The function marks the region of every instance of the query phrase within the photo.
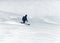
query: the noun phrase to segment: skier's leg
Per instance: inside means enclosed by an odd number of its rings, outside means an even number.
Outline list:
[[[25,23],[25,20],[23,20],[23,23]]]

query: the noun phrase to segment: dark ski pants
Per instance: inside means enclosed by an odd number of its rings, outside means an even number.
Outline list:
[[[25,21],[22,22],[25,23]]]

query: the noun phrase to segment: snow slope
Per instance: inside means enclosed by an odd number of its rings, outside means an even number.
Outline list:
[[[60,37],[59,38],[60,34],[59,34],[60,32],[59,31],[60,31],[59,27],[60,28],[60,25],[57,24],[54,24],[55,21],[53,21],[51,24],[50,20],[52,17],[51,18],[48,18],[48,17],[42,17],[38,19],[38,18],[32,18],[32,19],[29,19],[29,21],[30,21],[31,25],[30,26],[18,23],[21,21],[21,18],[20,19],[18,19],[19,18],[19,15],[16,14],[16,16],[13,14],[11,16],[10,14],[7,15],[7,14],[4,13],[2,14],[1,14],[1,17],[0,17],[0,43],[57,43],[57,42],[60,43],[60,41],[59,41]],[[5,14],[5,16],[3,16]],[[10,15],[9,17],[8,15]],[[48,22],[46,20],[48,20]],[[22,16],[22,15],[21,15]],[[11,17],[12,16],[12,17]],[[44,19],[43,19],[44,18]],[[48,19],[47,19],[48,18]],[[31,20],[31,21],[30,20]],[[51,20],[52,21],[52,20]],[[57,23],[57,22],[56,23]]]
[[[40,1],[42,2],[38,1],[30,1],[32,2],[28,1],[11,1],[13,2],[9,1],[1,1],[0,6],[0,43],[60,43],[60,18],[59,14],[60,14],[59,10],[60,6],[59,8],[60,3],[59,5],[60,2],[59,1],[55,2],[57,1]],[[28,14],[28,18],[29,22],[28,23],[32,24],[30,26],[18,23],[21,22],[21,18],[26,12]],[[59,16],[54,16],[57,15]]]

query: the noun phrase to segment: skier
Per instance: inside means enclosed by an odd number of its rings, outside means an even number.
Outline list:
[[[27,21],[28,23],[27,17],[27,13],[26,15],[22,17],[23,24],[24,23]]]

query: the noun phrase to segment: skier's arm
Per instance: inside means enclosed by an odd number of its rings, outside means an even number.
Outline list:
[[[27,17],[26,20],[28,23]]]
[[[27,21],[28,23],[28,20]]]

